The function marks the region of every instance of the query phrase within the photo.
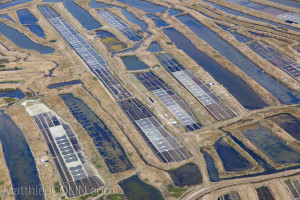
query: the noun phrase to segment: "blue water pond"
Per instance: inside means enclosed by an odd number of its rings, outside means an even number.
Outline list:
[[[53,53],[56,50],[54,49],[49,47],[36,43],[31,40],[26,36],[15,29],[5,24],[0,22],[0,31],[3,35],[14,43],[21,48],[35,50],[43,54]]]

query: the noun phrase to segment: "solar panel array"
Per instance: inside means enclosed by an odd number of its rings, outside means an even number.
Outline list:
[[[117,99],[121,99],[126,98],[131,96],[130,94],[108,68],[106,61],[93,49],[85,39],[81,36],[63,19],[52,9],[44,4],[43,6],[38,7],[42,13],[47,19],[58,31],[62,36],[70,45],[75,51],[86,63],[89,68],[99,79],[104,86],[109,90],[113,97]]]
[[[119,18],[110,12],[105,10],[97,10],[97,12],[101,18],[105,20],[107,23],[111,25],[118,30],[123,34],[129,39],[133,41],[138,41],[142,39],[142,37],[136,34],[134,30],[133,30]]]
[[[123,100],[126,98],[131,96],[131,95],[112,74],[107,67],[106,63],[103,59],[74,29],[51,8],[48,6],[44,5],[39,7],[40,10],[46,18],[56,29],[61,35],[76,52],[88,65],[90,69],[108,89],[108,90],[118,101],[119,105],[133,124],[157,157],[164,163],[178,161],[190,158],[190,156],[187,152],[178,142],[178,141],[165,130],[150,112],[135,99]],[[132,102],[137,106],[137,109],[128,109],[127,103]],[[137,115],[129,115],[129,113]],[[137,118],[140,120],[132,120]],[[89,62],[94,61],[93,64]],[[107,82],[111,83],[109,86]]]
[[[264,186],[257,188],[255,188],[258,196],[259,198],[259,200],[275,200],[275,199],[271,191],[268,187]]]
[[[223,196],[218,197],[218,200],[239,200],[238,194],[234,191],[230,192],[226,194],[221,195]]]
[[[128,100],[118,101],[118,103],[122,108],[124,112],[130,120],[141,135],[145,141],[151,149],[160,160],[165,163],[184,160],[190,158],[190,156],[187,151],[183,148],[175,138],[167,132],[167,131],[155,118],[148,110],[135,99],[130,99]]]
[[[188,131],[192,131],[198,129],[200,129],[201,126],[194,117],[192,113],[183,100],[176,95],[173,90],[168,87],[168,85],[161,80],[154,74],[151,72],[146,72],[142,73],[136,74],[137,79],[149,90],[154,93],[157,97],[167,108],[185,128]]]
[[[286,186],[287,184],[288,189],[292,195],[294,199],[295,200],[300,200],[300,184],[299,180],[296,180],[292,181],[288,180],[286,181],[285,182]]]
[[[279,17],[283,19],[292,21],[296,23],[300,23],[300,15],[293,13],[285,13],[278,16]]]
[[[292,59],[285,56],[263,43],[255,42],[247,45],[251,48],[251,49],[263,58],[267,60],[275,66],[281,69],[298,81],[300,81],[300,63],[298,62],[293,61]]]
[[[73,131],[70,126],[58,119],[58,117],[51,112],[46,112],[36,115],[32,116],[35,122],[42,133],[46,141],[56,166],[61,178],[62,184],[65,191],[68,197],[78,196],[93,192],[95,189],[99,188],[104,185],[101,179],[93,174],[89,165],[86,161],[83,154],[82,149],[77,137]]]
[[[298,14],[286,12],[286,11],[275,8],[268,6],[263,5],[251,2],[247,0],[227,0],[225,1],[230,2],[239,5],[256,10],[270,14],[278,17],[285,20],[289,20],[294,22],[296,23],[300,23],[300,15]]]
[[[188,71],[184,69],[184,67],[177,62],[173,57],[166,53],[160,54],[156,56],[161,63],[167,71],[173,75],[188,91],[192,93],[201,104],[218,120],[225,120],[236,116],[236,114],[231,110],[217,97],[197,78],[192,74]]]
[[[256,4],[248,1],[246,0],[226,0],[226,1],[236,4],[244,6],[250,8],[257,10],[262,10],[268,8],[265,6],[260,4]]]

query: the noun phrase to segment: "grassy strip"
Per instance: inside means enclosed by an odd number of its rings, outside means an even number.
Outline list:
[[[61,186],[59,181],[57,181],[56,183],[55,181],[54,188],[54,189],[57,194],[60,193],[61,193]]]
[[[82,196],[81,195],[80,200],[86,200],[91,197],[95,197],[101,194],[102,192],[102,190],[97,191],[97,190],[93,192],[84,196]]]
[[[167,190],[170,196],[177,198],[179,198],[186,190],[187,189],[176,187],[175,185],[171,184],[170,183],[167,187]]]
[[[125,200],[126,199],[124,195],[122,194],[111,194],[107,196],[106,199],[109,200]]]
[[[7,103],[11,103],[16,99],[8,97],[7,97],[3,99],[5,100],[4,101]]]
[[[12,92],[17,90],[20,88],[7,88],[3,89],[0,89],[0,92]]]

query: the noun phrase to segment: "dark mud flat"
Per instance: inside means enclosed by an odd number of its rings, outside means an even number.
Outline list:
[[[10,175],[12,182],[13,187],[13,191],[15,191],[15,200],[44,200],[44,193],[39,176],[34,158],[31,151],[29,146],[23,134],[10,117],[10,116],[3,112],[0,112],[0,141],[1,141],[5,159],[6,164],[9,170]],[[27,194],[24,192],[27,191]]]
[[[88,134],[92,139],[94,144],[101,156],[104,160],[108,168],[111,173],[117,173],[125,171],[133,168],[133,166],[126,154],[123,148],[117,140],[113,134],[106,125],[85,103],[78,98],[75,97],[71,94],[65,94],[60,96],[63,100],[79,123],[81,124]]]
[[[200,184],[202,183],[202,176],[197,165],[193,164],[187,164],[177,169],[169,171],[169,173],[175,185],[180,187],[189,186]]]
[[[118,183],[121,187],[124,193],[127,200],[162,200],[164,199],[160,191],[154,187],[144,182],[139,179],[138,175],[135,175],[131,177],[121,181]]]
[[[123,53],[132,52],[138,49],[141,45],[143,41],[142,39],[142,41],[135,43],[134,47],[129,49],[126,49],[122,51],[116,53]]]
[[[110,32],[101,30],[102,31],[96,31],[96,33],[100,38],[102,43],[105,45],[109,52],[117,52],[123,50],[127,45],[119,40],[116,36],[111,33]]]

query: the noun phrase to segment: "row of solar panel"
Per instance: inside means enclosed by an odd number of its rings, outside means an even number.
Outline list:
[[[58,137],[53,138],[53,137],[50,130],[48,129],[53,127],[55,127],[54,126],[49,115],[54,115],[51,112],[45,113],[34,116],[33,117],[35,121],[39,128],[42,126],[41,130],[43,134],[45,134],[50,141],[53,153],[51,154],[56,153],[54,155],[63,157],[63,159],[66,164],[78,161],[77,153],[81,151],[82,149],[74,133],[73,133],[71,138],[67,137],[67,135],[63,135]],[[85,174],[84,170],[75,170],[69,169],[72,175],[75,180],[86,178],[86,174]],[[71,129],[67,130],[70,134]],[[61,126],[60,124],[57,126]],[[57,119],[55,116],[54,117]]]
[[[107,64],[103,58],[75,31],[69,24],[65,22],[65,20],[60,17],[54,10],[46,6],[41,6],[40,9],[42,13],[46,16],[49,16],[48,12],[53,13],[53,17],[47,18],[51,21],[50,22],[54,24],[57,29],[59,28],[59,30],[66,38],[69,43],[75,43],[71,45],[75,48],[78,48],[78,50],[82,55],[86,54],[90,66],[94,68],[107,67]]]
[[[52,113],[48,112],[48,113],[39,114],[39,115],[33,117],[37,125],[41,131],[45,131],[47,135],[49,135],[50,140],[53,142],[55,142],[54,141],[49,130],[49,127],[52,127],[60,125],[60,123],[56,117],[57,116],[53,116]],[[62,125],[72,144],[77,153],[78,152],[82,149],[81,148],[77,139],[75,136],[74,132],[70,128],[68,125],[64,124],[62,124]],[[48,117],[50,116],[51,118]]]
[[[300,15],[293,13],[285,13],[278,16],[279,17],[283,19],[291,21],[299,24],[300,22]]]
[[[109,90],[114,96],[115,98],[119,99],[126,98],[130,96],[129,92],[123,87],[120,83],[111,73],[106,66],[103,68],[102,69],[99,65],[98,66],[96,61],[98,56],[99,58],[100,57],[99,54],[98,55],[93,49],[92,52],[94,53],[92,56],[95,54],[97,54],[97,57],[94,57],[93,56],[93,60],[90,55],[89,57],[89,52],[83,52],[77,49],[81,57],[85,60],[87,60],[88,65],[89,63],[90,68],[92,71]],[[94,63],[89,62],[92,60],[93,62]],[[75,45],[77,42],[78,41],[75,41]]]
[[[72,182],[63,182],[63,186],[65,191],[69,198],[77,196],[80,196],[94,192],[96,189],[101,187],[104,185],[102,181],[99,177],[95,176],[92,176],[85,179],[80,180]]]
[[[190,157],[186,150],[182,148],[178,141],[167,132],[147,109],[143,106],[135,99],[125,100],[117,102],[121,107],[127,116],[130,120],[154,153],[161,161],[166,163],[169,162],[184,160]]]
[[[219,197],[218,196],[218,200],[239,200],[238,194],[236,192],[232,191],[233,192],[230,192]]]
[[[148,133],[149,139],[147,136],[143,139],[147,139],[149,142],[149,146],[153,146],[153,151],[158,151],[157,148],[163,149],[164,148],[170,148],[172,147],[169,142],[173,143],[177,145],[176,148],[169,151],[162,152],[158,152],[158,157],[164,162],[169,162],[178,161],[189,158],[190,156],[179,144],[173,137],[169,135],[165,129],[159,124],[150,112],[146,110],[143,106],[138,103],[140,108],[139,109],[134,111],[129,111],[133,114],[129,116],[127,112],[126,111],[127,116],[131,119],[135,118],[135,120],[142,119],[146,116],[140,116],[144,113],[143,112],[149,116],[147,117],[153,117],[152,120],[159,125],[160,131],[164,131],[169,137],[166,137],[169,141],[168,143],[165,137],[163,140],[160,140],[165,143],[162,143],[164,144],[156,143],[154,148],[154,146],[153,142],[155,142],[155,135],[154,137],[150,137],[150,133],[148,129],[143,130]],[[67,29],[60,25],[59,24],[59,28],[54,24],[57,23],[62,23],[63,19],[59,17],[51,19],[50,18],[50,22],[56,20],[56,22],[51,24],[61,33],[63,37],[65,37],[63,32],[60,29],[64,31]],[[141,130],[141,129],[138,124],[132,121],[136,127],[136,128]],[[154,129],[155,131],[159,133],[157,136],[160,136],[161,134],[155,127]],[[141,131],[143,135],[145,136],[145,132]],[[155,126],[151,123],[154,128]],[[151,142],[150,140],[149,138],[151,138]],[[100,75],[96,76],[99,77]],[[64,23],[66,23],[65,20]],[[83,56],[82,59],[84,59]]]
[[[262,10],[267,8],[267,6],[262,5],[253,3],[249,1],[245,0],[226,0],[226,1],[236,4],[244,6],[250,8],[257,10]]]
[[[173,75],[178,81],[180,83],[190,92],[194,95],[199,102],[218,120],[223,120],[231,118],[237,115],[231,110],[217,97],[197,78],[192,74],[188,71],[184,69],[184,67],[177,62],[173,57],[166,53],[157,55],[156,56],[167,71]],[[175,69],[170,71],[170,68]],[[177,67],[175,71],[176,65]]]
[[[58,15],[52,8],[47,7],[48,12],[54,13],[55,18],[49,18],[49,20],[53,25],[61,34],[68,42],[79,55],[87,64],[91,70],[100,80],[104,85],[116,99],[121,99],[126,98],[131,96],[130,94],[116,78],[112,74],[107,67],[107,64],[103,58],[90,46],[86,40],[81,37],[66,21],[60,17],[56,16]],[[40,9],[44,15],[45,11],[46,12],[45,16],[49,16],[42,5]]]
[[[187,131],[192,131],[198,129],[200,129],[201,126],[193,116],[192,112],[191,112],[182,99],[177,96],[167,85],[154,74],[151,72],[146,72],[142,73],[136,74],[137,79],[149,90],[153,92],[158,98],[168,109],[175,117],[185,127]]]
[[[94,73],[102,83],[106,86],[116,99],[120,100],[123,99],[130,97],[131,97],[131,94],[129,92],[116,78],[108,69],[97,69],[93,71]],[[107,75],[105,77],[104,72],[107,71]]]
[[[104,185],[102,181],[99,177],[87,177],[83,169],[82,165],[73,166],[68,169],[65,162],[70,158],[74,158],[75,154],[63,155],[65,157],[65,161],[61,154],[65,154],[64,153],[66,149],[62,149],[67,147],[69,150],[71,146],[70,142],[72,143],[73,147],[75,147],[78,156],[83,164],[86,163],[80,149],[76,149],[76,146],[79,145],[78,141],[74,133],[71,128],[67,125],[59,121],[57,117],[50,112],[34,116],[32,117],[41,131],[47,143],[49,149],[61,178],[63,187],[65,192],[69,198],[76,196],[79,196],[90,193],[96,189]],[[50,127],[58,126],[62,125],[71,142],[67,141],[66,143],[67,137],[66,135],[54,138],[49,130]],[[68,145],[64,144],[68,143]],[[59,147],[61,151],[60,153]]]
[[[263,187],[255,188],[257,193],[257,197],[258,196],[260,200],[275,200],[274,196],[269,188],[265,186],[261,186]]]
[[[288,189],[292,195],[295,200],[299,200],[300,198],[300,185],[299,180],[296,180],[292,181],[288,180],[286,181],[285,182],[286,186],[287,184]]]
[[[84,59],[89,65],[92,69],[96,69],[103,68],[107,67],[107,65],[103,58],[79,35],[60,17],[59,18],[51,19],[51,21],[55,26],[63,35],[66,39],[71,45]]]
[[[192,79],[188,74],[186,70],[182,70],[184,71],[179,71],[172,74],[177,80],[178,80],[201,102],[204,106],[208,105],[213,104],[216,102],[220,102],[220,100],[206,87],[202,84],[200,85],[198,84],[200,81],[195,82],[194,78]]]
[[[162,97],[158,97],[164,101],[165,101],[164,105],[165,104],[169,106],[170,104],[170,106],[174,105],[172,101],[175,101],[177,105],[178,104],[186,113],[189,113],[187,114],[191,116],[193,115],[192,113],[182,99],[181,99],[175,94],[174,93],[172,94],[173,91],[171,90],[167,90],[162,92],[161,90],[158,90],[154,91],[155,95],[158,96],[163,95]],[[166,93],[168,94],[166,97]]]
[[[270,63],[286,72],[288,74],[292,77],[298,81],[300,81],[300,64],[285,56],[265,44],[261,44],[257,42],[256,42],[247,45],[251,48],[251,49],[263,58],[269,61]]]
[[[296,23],[300,23],[300,16],[299,14],[286,12],[285,10],[282,10],[268,6],[266,6],[248,1],[249,0],[226,0],[226,1],[243,6],[249,8],[263,12],[273,15],[286,20],[292,21]]]
[[[141,135],[150,148],[154,153],[161,161],[165,163],[184,160],[189,158],[190,156],[186,151],[186,150],[179,146],[177,142],[174,138],[169,136],[169,135],[163,127],[156,127],[157,132],[152,126],[148,132],[151,132],[146,134],[145,131],[145,127],[142,126],[149,124],[150,119],[146,118],[146,119],[142,121],[142,123],[138,122],[140,123],[133,122],[133,123],[138,131]],[[158,130],[160,132],[159,133],[167,139],[176,148],[172,149],[170,148],[171,144],[170,146],[165,146],[166,142],[161,143],[160,140],[152,141],[148,136],[152,134],[151,130],[155,130],[156,135]],[[161,150],[165,150],[166,147],[170,150],[164,151]]]
[[[119,18],[113,14],[105,10],[97,10],[97,12],[101,18],[103,18],[107,23],[111,25],[122,33],[129,39],[133,41],[138,41],[142,39],[142,37],[138,35],[126,24]]]
[[[180,121],[187,131],[193,131],[199,129],[200,129],[201,126],[193,116],[192,112],[189,109],[183,101],[184,100],[180,99],[177,95],[169,95],[167,92],[171,90],[165,90],[160,89],[158,90],[153,91],[153,92],[168,109],[176,118],[176,119]]]
[[[42,13],[47,19],[59,17],[59,15],[55,12],[53,12],[53,10],[47,6],[45,5],[40,6],[39,8]]]
[[[169,89],[168,85],[161,80],[152,72],[145,72],[143,73],[138,73],[135,75],[140,82],[149,90],[151,91],[155,90],[160,89],[168,90]]]
[[[180,65],[177,61],[167,54],[161,54],[157,56],[157,57],[164,67],[174,76],[178,79],[180,83],[184,85],[191,93],[199,99],[201,103],[205,105],[214,103],[215,102],[220,102],[220,101],[201,81],[188,71],[184,69],[182,65]]]

